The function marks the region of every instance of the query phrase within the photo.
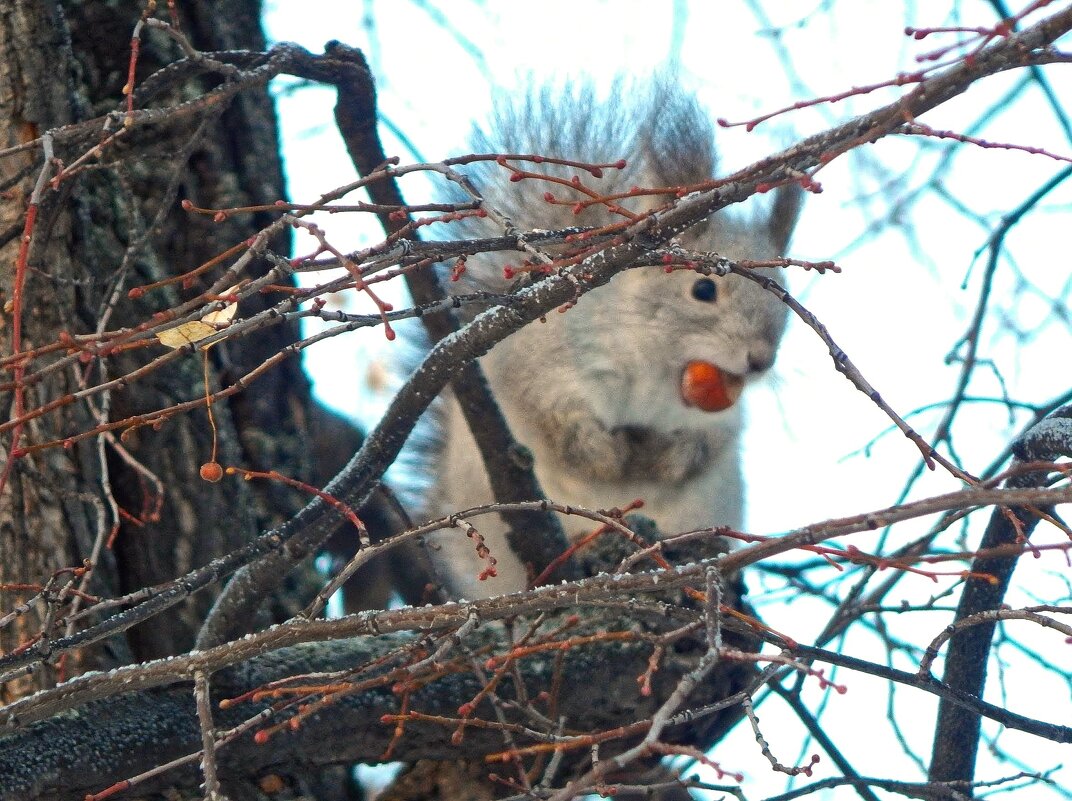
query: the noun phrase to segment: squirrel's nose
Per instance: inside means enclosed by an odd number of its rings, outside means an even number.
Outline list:
[[[771,367],[774,361],[774,352],[765,350],[760,352],[749,352],[747,359],[748,365],[750,372],[757,373],[765,371]]]

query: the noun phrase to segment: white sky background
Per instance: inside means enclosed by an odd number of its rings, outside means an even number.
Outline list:
[[[268,3],[267,34],[319,51],[332,38],[364,48],[377,78],[381,116],[404,134],[425,160],[464,152],[467,130],[490,108],[491,84],[510,89],[530,74],[540,78],[590,74],[605,82],[618,71],[643,75],[673,59],[715,116],[741,121],[812,97],[831,95],[917,69],[912,57],[952,41],[947,35],[918,42],[903,35],[904,26],[992,25],[995,12],[986,2],[601,2],[582,0],[528,3],[284,0]],[[968,326],[986,259],[974,257],[999,219],[1066,165],[1041,156],[963,146],[942,184],[977,217],[960,213],[933,191],[894,216],[890,208],[923,186],[947,143],[889,138],[831,163],[816,176],[825,191],[808,199],[790,255],[839,263],[844,273],[818,277],[793,269],[788,288],[816,315],[880,393],[902,416],[951,396],[960,368],[944,360]],[[750,532],[772,535],[821,520],[893,504],[919,459],[917,450],[900,434],[885,435],[865,456],[860,449],[890,426],[882,413],[833,369],[825,347],[804,325],[792,322],[771,380],[748,393],[745,457]],[[990,300],[995,309],[983,331],[979,357],[994,360],[1012,398],[1041,405],[1067,390],[1070,327],[1057,319],[1048,297],[1068,299],[1070,189],[1066,184],[1011,234]],[[280,105],[291,197],[305,203],[355,176],[332,124],[333,91],[313,88],[284,95]],[[850,692],[828,699],[823,719],[856,767],[866,775],[918,780],[920,775],[887,730],[885,685],[868,677],[840,673]],[[370,360],[391,361],[381,329],[329,340],[308,351],[306,363],[321,398],[370,426],[386,398],[367,389]],[[884,90],[780,117],[748,134],[742,128],[720,131],[719,142],[725,172],[893,99],[905,90]],[[1068,723],[1069,687],[1022,659],[1009,670],[1004,699],[996,672],[988,684],[988,698],[1030,716]],[[1035,86],[975,135],[1070,154],[1072,148]],[[969,404],[962,412],[954,445],[967,470],[980,472],[1021,427],[1001,404]],[[772,772],[744,726],[713,754],[726,769],[747,773],[743,788],[752,800],[785,790],[787,778]],[[922,119],[933,128],[963,131],[1026,75],[1025,71],[994,77]],[[783,591],[761,607],[765,621],[805,642],[827,621],[827,606],[804,598],[790,606]],[[1063,556],[1052,554],[1020,563],[1014,583],[1056,604],[1070,601]],[[900,689],[895,706],[906,740],[926,761],[936,703],[915,691]],[[798,759],[799,728],[775,700],[759,708],[767,739],[784,763]],[[375,220],[340,215],[318,219],[334,245],[348,251],[383,239]],[[998,743],[1039,771],[1054,768],[1069,753],[1010,731]],[[1072,672],[1068,649],[1055,634],[1014,630],[1066,672]],[[903,639],[924,644],[950,621],[948,614],[910,615]],[[908,577],[888,601],[925,601],[938,586],[921,577]],[[880,661],[886,658],[861,627],[837,648]],[[959,489],[959,483],[939,470],[915,485],[911,498]],[[969,395],[1001,398],[994,372],[978,368]],[[410,163],[419,156],[382,126],[386,152]],[[1016,771],[982,754],[976,778],[990,780]],[[909,541],[927,529],[927,521],[894,528],[889,546]],[[1046,70],[1060,97],[1072,96],[1067,67]],[[909,419],[927,437],[942,413],[940,408]],[[402,191],[414,203],[428,191],[419,178],[405,180]],[[1038,786],[1022,792],[1033,798],[1072,798]],[[765,9],[781,37],[768,36],[758,10]],[[1035,541],[1059,541],[1060,535],[1041,526]],[[1007,598],[1013,606],[1039,602],[1019,592]],[[911,671],[917,665],[896,653],[892,664]],[[851,539],[866,551],[878,534]],[[975,542],[986,517],[979,515],[968,541]],[[1072,770],[1053,777],[1072,789]],[[856,797],[845,788],[823,798]],[[299,239],[298,253],[315,249]],[[347,309],[366,308],[347,297]]]

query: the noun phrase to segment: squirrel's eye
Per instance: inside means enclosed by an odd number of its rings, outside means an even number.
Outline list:
[[[704,277],[696,280],[692,287],[691,292],[693,298],[705,302],[714,302],[717,297],[717,288],[715,282],[709,278]]]

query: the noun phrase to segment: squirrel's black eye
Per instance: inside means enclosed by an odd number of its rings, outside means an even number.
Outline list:
[[[693,298],[705,302],[714,302],[717,297],[717,288],[715,282],[709,278],[704,277],[696,280],[692,287],[691,292]]]

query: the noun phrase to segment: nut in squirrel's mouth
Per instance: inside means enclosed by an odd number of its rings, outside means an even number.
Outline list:
[[[744,387],[744,378],[738,375],[723,370],[708,361],[695,360],[687,363],[683,370],[680,383],[680,391],[682,399],[686,406],[695,407],[706,412],[721,411],[730,408],[738,399]]]

